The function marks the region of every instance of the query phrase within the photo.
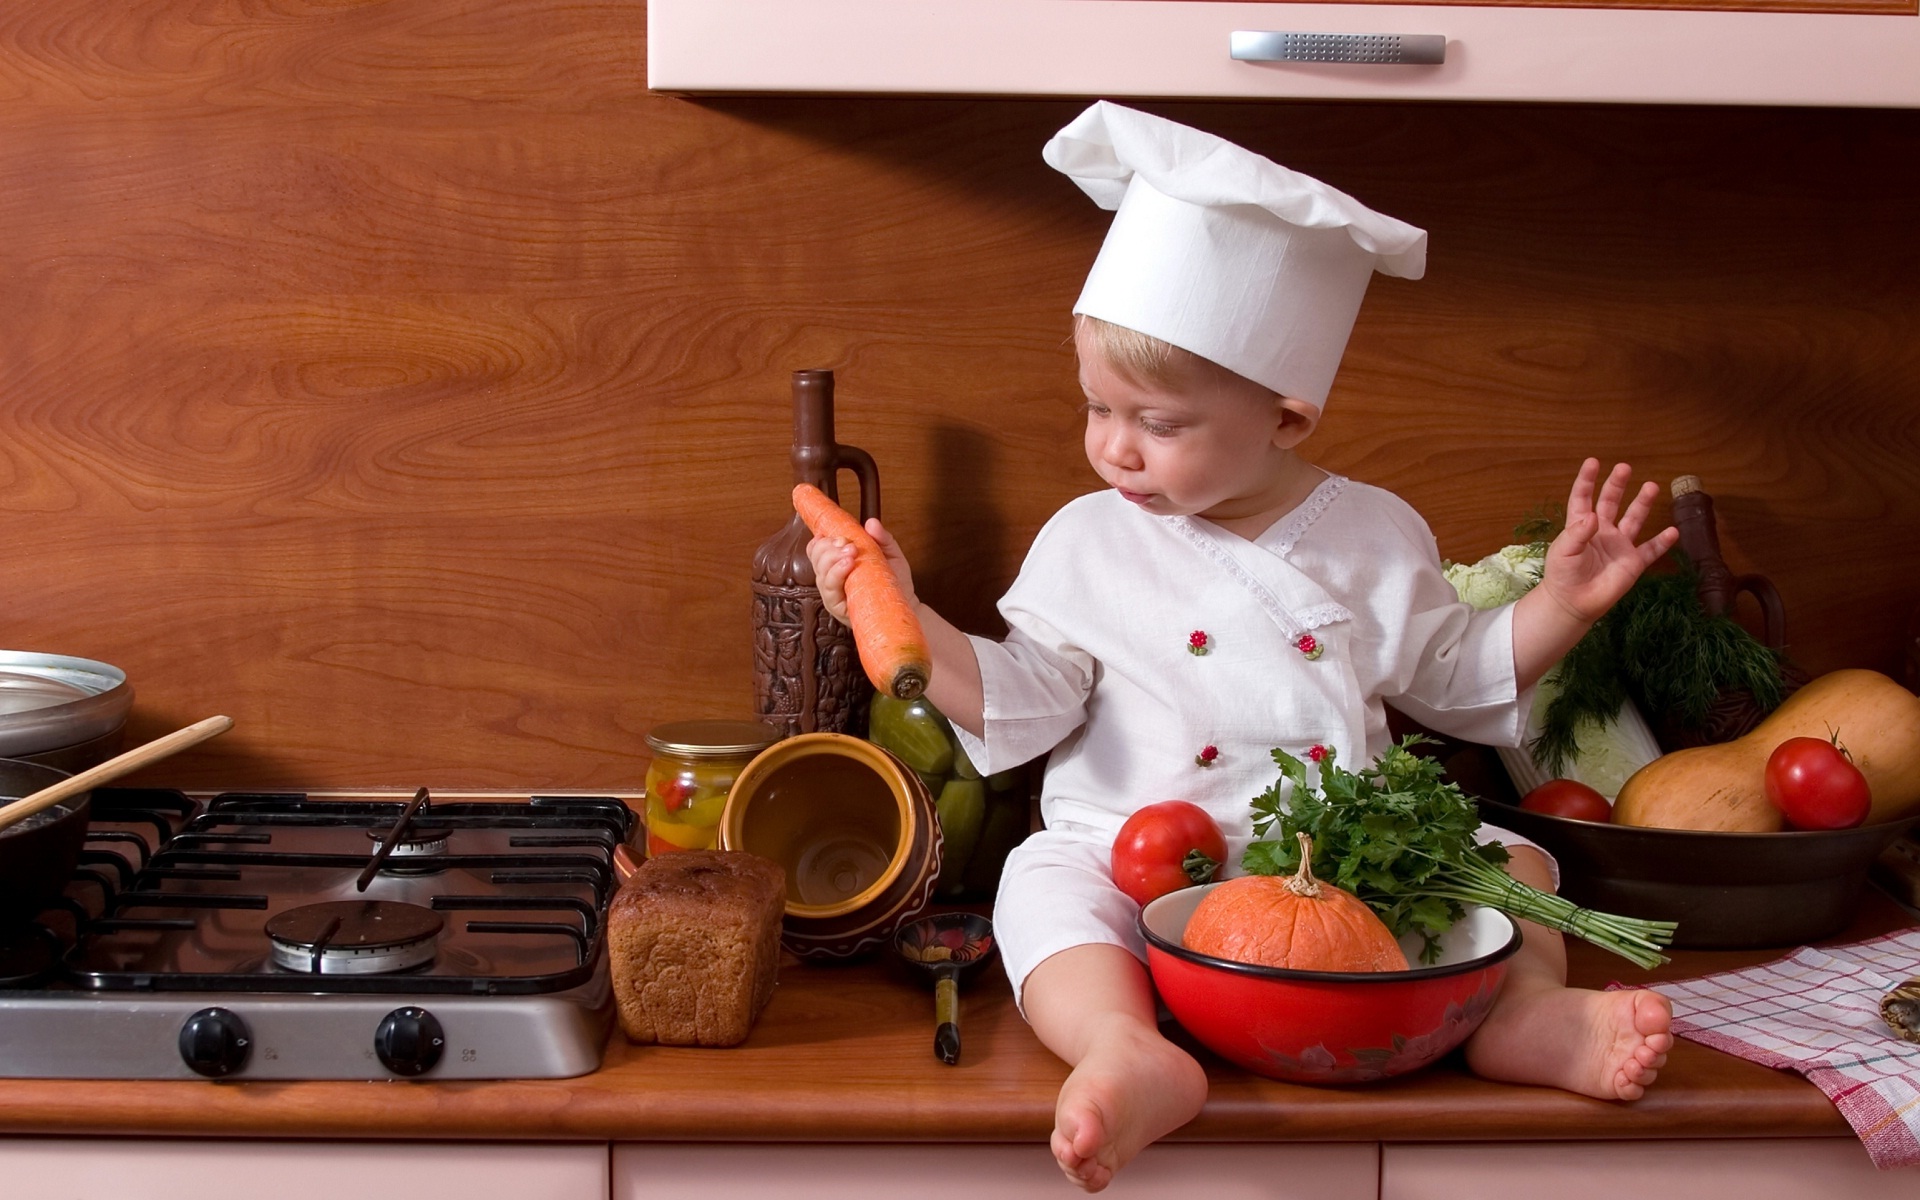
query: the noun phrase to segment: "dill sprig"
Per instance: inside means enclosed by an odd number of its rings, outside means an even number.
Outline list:
[[[1697,573],[1683,555],[1675,551],[1676,570],[1644,573],[1618,604],[1597,622],[1556,668],[1549,679],[1560,689],[1543,714],[1542,731],[1529,746],[1534,761],[1553,776],[1562,774],[1577,752],[1577,736],[1586,723],[1610,721],[1628,698],[1652,719],[1669,718],[1688,728],[1703,727],[1717,698],[1725,691],[1746,691],[1763,713],[1777,707],[1784,691],[1780,656],[1727,615],[1708,616],[1697,599]]]
[[[1514,528],[1513,535],[1515,541],[1545,549],[1564,527],[1565,517],[1564,504],[1544,503],[1528,511]]]

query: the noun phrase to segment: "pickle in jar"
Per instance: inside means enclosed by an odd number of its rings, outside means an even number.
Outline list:
[[[649,822],[646,827],[647,849],[649,857],[660,853],[679,850],[711,849],[714,845],[715,831],[673,822]]]
[[[963,892],[991,893],[996,886],[1007,855],[1025,838],[1029,831],[1029,806],[1025,797],[1016,792],[991,793],[986,818],[970,860],[964,869],[961,884]]]
[[[647,842],[649,853],[678,849],[714,848],[730,790],[740,771],[761,751],[779,739],[778,731],[764,723],[723,720],[692,720],[661,725],[648,732],[646,742],[653,755],[645,776]]]
[[[953,753],[952,772],[957,778],[965,780],[981,780],[981,774],[971,761],[957,737],[953,741]]]
[[[955,778],[944,785],[936,801],[936,811],[943,840],[940,868],[936,888],[941,895],[956,894],[962,889],[966,869],[975,854],[987,813],[987,793],[982,781]]]
[[[905,702],[883,694],[875,694],[870,707],[868,740],[890,752],[922,775],[943,776],[953,765],[955,748],[944,717],[922,698]]]
[[[731,774],[715,778],[688,778],[698,772],[683,772],[679,775],[662,779],[659,792],[648,789],[647,822],[650,831],[658,829],[661,837],[680,848],[705,849],[714,847],[732,780]]]

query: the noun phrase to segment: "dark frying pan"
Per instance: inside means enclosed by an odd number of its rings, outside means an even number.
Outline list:
[[[0,928],[29,920],[60,896],[78,861],[88,826],[91,791],[66,799],[19,824],[0,830]],[[70,773],[40,764],[0,758],[0,796],[23,797],[68,778]]]

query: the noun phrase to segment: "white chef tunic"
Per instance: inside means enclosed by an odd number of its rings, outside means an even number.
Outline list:
[[[957,731],[970,758],[983,773],[1003,770],[1050,752],[1040,804],[1046,825],[1009,858],[994,911],[996,934],[1018,997],[1026,972],[1056,951],[1087,942],[1118,944],[1145,958],[1133,904],[1111,884],[1109,854],[1120,825],[1136,809],[1161,800],[1186,799],[1208,810],[1227,835],[1229,875],[1251,837],[1251,801],[1280,778],[1270,752],[1278,746],[1303,759],[1316,743],[1335,748],[1340,763],[1357,771],[1390,746],[1385,703],[1436,730],[1489,745],[1519,745],[1532,696],[1515,688],[1510,606],[1480,612],[1461,602],[1444,575],[1432,533],[1411,506],[1383,489],[1330,475],[1298,508],[1251,541],[1201,518],[1151,515],[1110,490],[1072,500],[1042,528],[1000,609],[1011,631],[1004,641],[973,637],[985,694],[983,737]]]

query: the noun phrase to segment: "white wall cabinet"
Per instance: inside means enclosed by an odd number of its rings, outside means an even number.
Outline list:
[[[1389,4],[1292,4],[1135,0],[648,0],[648,85],[657,90],[688,93],[823,93],[1112,97],[1372,99],[1920,107],[1920,16],[1650,9]],[[1438,66],[1252,63],[1230,58],[1230,35],[1237,30],[1439,35],[1446,39],[1446,62]]]

